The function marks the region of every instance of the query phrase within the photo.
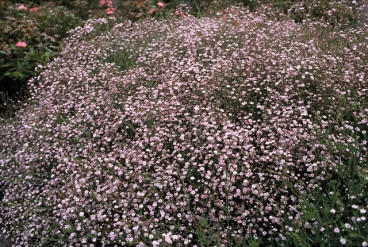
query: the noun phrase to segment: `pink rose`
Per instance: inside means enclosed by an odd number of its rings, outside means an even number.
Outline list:
[[[106,10],[106,14],[111,15],[114,13],[115,9],[113,8],[107,8]]]
[[[34,8],[30,8],[29,10],[32,14],[32,12],[36,12],[40,9],[37,7],[32,7]]]
[[[19,6],[18,9],[19,10],[23,10],[23,11],[27,10],[27,6],[26,8],[23,4]]]
[[[158,2],[157,5],[159,8],[164,8],[164,6],[165,6],[163,2]]]
[[[152,16],[156,10],[155,8],[151,8],[149,11],[149,12]]]
[[[99,3],[100,7],[104,6],[106,2],[105,0],[100,0]]]
[[[26,42],[19,41],[16,43],[16,47],[23,47],[23,48],[27,46]]]

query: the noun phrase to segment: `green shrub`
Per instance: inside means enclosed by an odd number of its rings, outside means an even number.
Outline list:
[[[28,79],[35,74],[34,69],[38,64],[43,64],[49,61],[59,50],[59,42],[66,37],[67,32],[81,23],[81,18],[63,6],[57,6],[54,4],[46,3],[39,7],[39,9],[33,12],[26,10],[20,10],[14,5],[4,5],[2,9],[3,16],[0,20],[0,25],[2,28],[0,32],[0,92],[12,98],[26,93]],[[26,42],[27,47],[16,47],[17,42]],[[4,111],[3,100],[0,99],[0,112]]]

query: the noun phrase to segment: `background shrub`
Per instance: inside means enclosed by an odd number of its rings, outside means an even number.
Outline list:
[[[0,91],[3,93],[2,102],[8,97],[13,99],[23,97],[27,92],[27,80],[35,74],[34,69],[38,64],[44,64],[50,61],[51,58],[58,53],[60,41],[66,37],[67,31],[81,23],[82,19],[71,11],[62,6],[57,6],[51,3],[47,3],[39,7],[38,11],[33,12],[18,10],[15,5],[8,5],[5,10],[0,20],[0,25],[2,26],[0,38],[0,59],[1,63],[0,70]],[[16,47],[16,43],[20,41],[27,43],[27,47]],[[7,107],[1,102],[0,106],[2,113]]]

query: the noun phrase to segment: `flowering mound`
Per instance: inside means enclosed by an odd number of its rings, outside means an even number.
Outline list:
[[[210,245],[231,243],[236,247],[252,236],[283,239],[285,218],[300,220],[299,195],[305,195],[321,186],[331,170],[336,168],[344,157],[337,156],[332,150],[351,142],[362,155],[358,156],[362,164],[367,163],[366,139],[368,108],[367,62],[368,46],[361,29],[333,31],[319,23],[296,24],[290,21],[274,21],[261,12],[251,13],[244,10],[229,10],[225,17],[197,19],[189,16],[168,21],[145,21],[133,24],[129,22],[117,24],[109,31],[100,33],[108,20],[102,19],[87,22],[84,27],[76,28],[66,41],[62,56],[54,60],[35,80],[31,99],[11,123],[2,122],[0,132],[1,141],[0,172],[3,191],[0,217],[4,235],[19,245],[81,245],[87,243],[99,246],[107,244],[130,245]],[[341,133],[354,132],[354,139],[345,138]],[[355,111],[341,109],[342,102]]]

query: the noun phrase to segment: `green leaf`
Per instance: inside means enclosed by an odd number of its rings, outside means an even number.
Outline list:
[[[12,76],[18,78],[24,78],[24,75],[21,73],[17,71],[16,71],[12,73]]]
[[[9,64],[4,64],[0,66],[3,68],[5,68],[13,66],[12,65],[8,63]]]
[[[11,52],[10,50],[0,50],[0,54],[8,55],[12,53]]]

